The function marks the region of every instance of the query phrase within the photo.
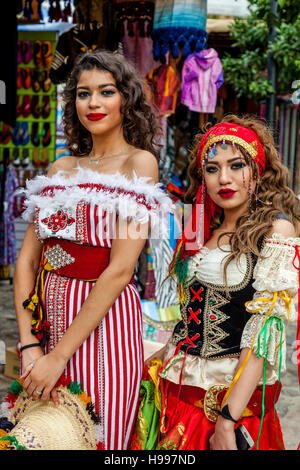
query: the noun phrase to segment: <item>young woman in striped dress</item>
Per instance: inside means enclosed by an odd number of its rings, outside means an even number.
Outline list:
[[[158,129],[155,115],[148,104],[142,83],[134,69],[122,56],[103,51],[96,51],[80,56],[69,78],[64,93],[65,100],[64,117],[65,132],[73,155],[55,160],[46,176],[38,176],[27,182],[25,210],[23,216],[29,225],[16,265],[14,281],[15,305],[22,348],[22,386],[33,399],[58,402],[56,387],[63,380],[69,379],[79,382],[93,401],[100,420],[97,433],[98,449],[126,449],[132,432],[137,410],[140,383],[143,371],[143,351],[141,306],[139,296],[133,280],[134,269],[150,229],[158,231],[162,213],[170,211],[171,205],[168,198],[158,184],[157,148],[154,140]]]

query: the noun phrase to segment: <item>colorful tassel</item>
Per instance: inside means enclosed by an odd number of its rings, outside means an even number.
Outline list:
[[[0,438],[0,444],[0,450],[8,450],[12,448],[16,450],[27,450],[27,448],[25,446],[19,445],[18,441],[15,436],[7,436],[9,435]],[[5,445],[2,447],[2,443],[4,440]]]
[[[32,334],[36,336],[39,341],[43,347],[49,339],[50,335],[50,323],[45,320],[45,316],[43,304],[44,281],[45,271],[43,265],[38,272],[36,278],[35,282],[35,286],[33,290],[30,294],[28,299],[23,302],[23,307],[33,311],[31,325],[32,329],[31,330]]]

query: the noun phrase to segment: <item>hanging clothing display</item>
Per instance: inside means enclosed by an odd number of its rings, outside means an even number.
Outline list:
[[[217,52],[211,48],[211,49],[195,52],[187,57],[184,63],[182,71],[182,84],[181,103],[188,107],[190,110],[202,113],[214,113],[217,100],[217,90],[220,88],[224,81],[223,76],[223,68]]]
[[[159,309],[168,307],[178,304],[178,295],[176,285],[173,278],[167,279],[168,275],[168,269],[174,254],[174,250],[177,240],[181,234],[179,224],[174,214],[170,214],[169,217],[168,225],[170,229],[170,236],[159,240],[151,239],[149,241],[152,257],[152,263],[156,282],[155,285],[155,298]]]
[[[198,52],[206,47],[207,39],[206,27],[207,11],[207,0],[157,0],[155,6],[153,34],[154,47],[153,52],[155,60],[160,60],[164,63],[164,56],[169,50],[173,57],[176,58],[180,55],[180,49],[182,49],[182,56],[185,57],[194,50]]]
[[[155,300],[155,293],[156,281],[154,272],[153,267],[153,260],[149,240],[146,241],[147,264],[147,273],[146,278],[145,287],[143,295],[143,299],[148,300]]]
[[[91,23],[91,22],[95,21],[100,24],[104,23],[103,22],[103,5],[106,0],[75,0],[74,4],[75,8],[73,16],[74,20],[74,23],[85,24]]]
[[[140,76],[144,79],[147,74],[155,65],[152,52],[153,48],[153,41],[151,35],[153,26],[154,4],[153,2],[145,1],[137,1],[135,2],[121,2],[116,5],[116,19],[119,38],[122,44],[124,56],[132,63],[139,72]]]
[[[104,26],[96,22],[85,25],[79,24],[59,37],[50,70],[50,79],[54,84],[65,83],[72,69],[77,56],[81,53],[94,50],[98,48],[106,48],[106,43],[107,31]]]
[[[14,199],[14,193],[19,184],[17,174],[14,169],[9,167],[6,172],[5,178],[5,182],[0,181],[2,186],[3,182],[5,186],[4,199],[0,201],[2,208],[2,216],[0,222],[0,266],[7,266],[16,262],[16,240],[14,222],[15,217],[14,212],[15,208]],[[0,175],[0,179],[2,179],[3,168],[1,168]]]
[[[148,73],[146,77],[146,81],[149,85],[152,93],[151,99],[159,111],[161,116],[166,116],[175,112],[175,111],[180,83],[173,68],[165,64],[163,64],[158,67],[152,70]]]

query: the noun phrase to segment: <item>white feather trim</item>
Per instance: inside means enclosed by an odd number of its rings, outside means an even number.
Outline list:
[[[94,203],[100,206],[106,211],[117,212],[121,218],[135,220],[141,223],[147,222],[150,218],[154,218],[154,226],[156,226],[159,218],[163,215],[173,211],[173,204],[171,200],[163,190],[160,183],[154,184],[147,183],[152,178],[146,177],[138,177],[134,172],[132,180],[118,172],[114,175],[101,173],[80,167],[77,167],[77,173],[68,178],[66,176],[67,172],[62,170],[50,177],[39,175],[31,180],[27,180],[25,189],[17,190],[18,194],[23,193],[26,198],[24,203],[26,208],[22,215],[23,219],[28,222],[32,221],[37,207],[42,209],[51,206],[70,208],[74,207],[79,201],[83,201],[87,203]],[[77,185],[86,183],[101,184],[109,187],[109,192],[102,189],[100,191],[95,188],[82,188]],[[54,197],[50,195],[41,195],[41,191],[49,186],[64,186],[64,190],[56,189],[53,190]],[[134,194],[119,194],[118,190],[130,191]],[[139,196],[143,196],[145,203],[152,208],[147,208]]]

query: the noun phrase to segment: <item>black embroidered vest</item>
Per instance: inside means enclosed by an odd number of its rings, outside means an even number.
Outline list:
[[[215,359],[225,357],[236,357],[240,355],[240,343],[243,330],[251,314],[246,311],[245,303],[253,298],[254,290],[252,286],[254,264],[256,260],[251,254],[247,254],[247,270],[243,280],[240,284],[228,287],[227,295],[224,286],[217,285],[202,281],[194,277],[189,281],[185,289],[186,301],[181,307],[182,320],[175,327],[172,338],[173,344],[177,346],[181,342],[180,349],[189,354],[199,356],[203,358]]]

